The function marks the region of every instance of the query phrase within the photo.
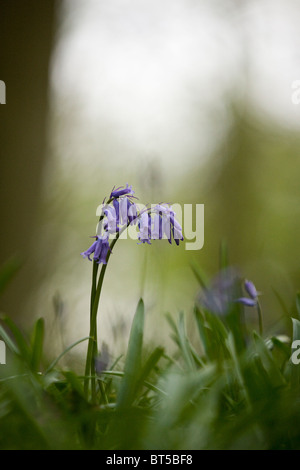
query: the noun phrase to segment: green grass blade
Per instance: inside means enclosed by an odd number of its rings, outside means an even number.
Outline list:
[[[0,338],[2,338],[10,350],[12,352],[16,354],[20,355],[20,352],[17,346],[13,340],[8,334],[4,328],[0,325]]]
[[[287,317],[290,317],[290,313],[288,307],[287,307],[285,302],[281,295],[273,288],[272,289],[272,290],[278,301],[282,310]]]
[[[176,336],[178,336],[178,329],[176,324],[174,320],[170,314],[168,312],[165,316],[171,328]]]
[[[226,341],[227,350],[230,354],[232,361],[233,370],[240,387],[240,390],[246,403],[248,408],[250,405],[250,399],[248,390],[243,372],[242,363],[240,355],[237,353],[235,340],[232,332],[230,332]]]
[[[261,360],[262,364],[266,371],[269,377],[271,383],[274,388],[279,387],[285,385],[285,380],[281,372],[279,367],[274,360],[264,340],[254,331],[253,334],[258,354]]]
[[[3,264],[0,269],[0,294],[4,291],[7,285],[14,276],[21,266],[21,263],[19,259],[15,257],[12,257]]]
[[[194,314],[199,335],[201,343],[203,347],[205,354],[210,360],[210,356],[209,339],[207,335],[207,329],[205,325],[205,321],[204,317],[202,313],[198,308],[196,305],[194,309]]]
[[[63,356],[76,346],[81,343],[90,339],[89,335],[73,343],[64,350],[50,365],[46,371],[45,374],[46,375],[54,368]]]
[[[293,341],[298,340],[300,340],[300,321],[298,319],[292,318],[293,328]]]
[[[42,358],[43,353],[44,331],[44,318],[40,318],[35,322],[33,333],[31,345],[32,343],[31,369],[32,367],[33,372],[38,372]]]
[[[142,368],[138,381],[138,386],[140,386],[145,382],[147,378],[153,370],[154,368],[157,364],[164,353],[164,349],[159,347],[158,347],[154,349],[154,350],[150,355],[148,359]]]
[[[133,321],[131,329],[127,353],[125,363],[124,372],[124,376],[122,381],[120,387],[117,399],[117,408],[123,408],[129,406],[133,402],[135,394],[137,383],[141,368],[141,359],[143,340],[144,318],[144,304],[142,299],[140,299]]]
[[[300,292],[297,292],[296,297],[296,307],[299,318],[300,318]]]
[[[220,246],[220,250],[219,254],[220,258],[219,257],[220,266],[220,270],[222,270],[227,269],[229,265],[229,261],[228,248],[227,244],[225,240],[222,240]]]
[[[158,393],[162,395],[167,395],[166,392],[157,386],[147,381],[145,381],[144,380],[143,385],[153,391]],[[124,378],[124,372],[118,371],[114,371],[110,370],[112,371],[106,371],[102,372],[103,375],[112,376],[123,378]],[[85,379],[86,377],[87,376],[83,376],[82,379]]]
[[[179,316],[178,327],[178,335],[179,343],[183,358],[184,359],[189,370],[193,371],[196,369],[195,364],[191,350],[189,341],[187,338],[185,328],[185,324],[184,315],[182,311]]]
[[[191,268],[199,284],[203,289],[207,288],[208,282],[207,276],[206,275],[202,269],[194,262],[191,263]]]
[[[64,371],[63,374],[65,377],[72,390],[76,391],[83,399],[85,397],[84,393],[84,389],[79,377],[72,371]]]
[[[28,362],[30,361],[31,354],[29,345],[25,337],[22,332],[19,328],[13,321],[12,319],[6,316],[3,319],[4,323],[5,323],[12,333],[14,337],[19,351],[23,358]]]

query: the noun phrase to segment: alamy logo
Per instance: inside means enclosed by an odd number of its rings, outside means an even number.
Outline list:
[[[0,80],[0,104],[6,104],[6,86],[4,81]]]
[[[293,364],[298,365],[300,364],[300,340],[293,340],[291,348],[296,350],[292,353],[291,360]]]
[[[5,345],[4,341],[0,340],[0,364],[6,364],[6,343]]]
[[[292,93],[291,99],[293,104],[297,105],[300,104],[300,80],[294,80],[292,83],[292,89],[294,90]]]
[[[186,250],[199,250],[203,248],[204,244],[204,204],[190,204],[172,204],[172,210],[166,205],[156,205],[158,204],[144,205],[139,203],[135,203],[135,210],[137,214],[148,213],[147,224],[147,237],[152,240],[159,238],[171,239],[171,231],[175,240],[184,240]],[[133,217],[134,213],[129,213],[133,206],[125,206],[125,212],[124,217],[118,213],[123,211],[121,207],[116,211],[115,207],[102,203],[97,207],[96,216],[105,218],[101,222],[99,221],[96,228],[96,235],[101,236],[106,230],[111,234],[111,238],[116,238],[119,231],[118,224],[121,219],[127,220],[128,217]],[[127,230],[123,231],[119,237],[121,239],[126,239],[141,240],[139,233],[140,216],[136,216],[137,223],[133,223],[128,226]],[[150,214],[159,211],[158,206],[161,209],[159,221],[155,220],[155,216],[151,219]],[[172,214],[176,216],[175,225],[172,226]],[[161,223],[161,227],[157,226]]]

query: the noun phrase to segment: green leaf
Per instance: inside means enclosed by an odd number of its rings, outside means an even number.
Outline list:
[[[84,397],[84,389],[82,384],[80,380],[76,374],[74,372],[70,371],[64,371],[63,374],[65,377],[70,386],[71,386],[72,390],[76,391],[83,399]]]
[[[212,385],[217,379],[216,369],[216,364],[211,364],[197,371],[182,374],[178,373],[170,372],[162,379],[165,390],[165,394],[162,400],[162,408],[157,411],[155,430],[155,438],[157,435],[157,442],[155,441],[156,446],[160,445],[161,438],[165,440],[170,433],[170,429],[173,430],[177,424],[181,422],[187,426],[187,421],[192,420],[194,415],[201,406],[201,403],[198,408],[194,405],[200,395]],[[180,430],[184,433],[184,426],[180,426]]]
[[[233,370],[235,373],[236,377],[241,389],[241,390],[248,407],[250,404],[250,399],[243,371],[241,356],[237,352],[236,348],[236,344],[234,336],[232,332],[229,332],[228,337],[226,341],[227,348],[230,354],[232,360],[233,366]]]
[[[174,332],[171,337],[180,349],[183,358],[189,370],[195,370],[195,365],[194,354],[195,352],[193,347],[190,343],[186,335],[184,317],[183,311],[179,314],[178,327],[171,316],[167,313],[166,317],[171,327]],[[199,363],[199,357],[197,361]]]
[[[209,339],[207,333],[207,329],[205,325],[205,321],[204,316],[197,306],[195,306],[194,311],[194,313],[198,330],[201,342],[205,353],[208,358],[211,359],[209,343]]]
[[[176,324],[174,320],[170,314],[168,313],[165,315],[168,322],[171,328],[175,334],[176,338],[178,335],[178,329]]]
[[[299,317],[300,319],[300,292],[297,292],[296,297],[296,306]]]
[[[73,343],[64,350],[50,365],[46,371],[45,374],[46,375],[54,368],[61,358],[73,348],[82,342],[90,339],[89,335],[88,337],[83,338]]]
[[[289,310],[286,305],[284,300],[280,294],[273,288],[272,287],[273,292],[275,295],[280,305],[282,310],[287,317],[290,317],[290,313]]]
[[[164,353],[164,349],[160,347],[158,347],[154,349],[154,350],[150,355],[148,359],[142,368],[140,375],[138,379],[139,386],[143,384],[160,359]]]
[[[35,322],[33,333],[31,345],[32,343],[31,369],[32,367],[33,372],[38,372],[43,352],[44,330],[44,318],[40,318]]]
[[[254,331],[253,334],[258,353],[260,357],[262,364],[266,371],[269,377],[271,383],[274,388],[282,386],[286,384],[285,380],[281,372],[279,367],[274,360],[264,340]]]
[[[141,369],[141,359],[143,340],[144,318],[144,304],[142,299],[140,299],[133,321],[131,329],[124,369],[124,376],[122,381],[120,387],[117,399],[117,408],[124,408],[131,405],[134,399],[138,379]]]
[[[191,263],[191,268],[198,282],[203,289],[207,288],[208,282],[208,280],[204,271],[194,262]]]
[[[12,352],[16,354],[20,355],[20,352],[17,346],[13,340],[8,334],[4,328],[0,325],[0,338],[2,338],[10,350]]]
[[[186,363],[186,364],[190,370],[194,370],[196,369],[195,364],[192,353],[191,354],[191,349],[189,341],[187,338],[185,328],[185,326],[184,315],[182,311],[179,315],[178,328],[178,336],[180,348],[182,352],[183,357]]]
[[[276,336],[272,336],[270,340],[271,343],[282,352],[286,359],[289,359],[290,355],[290,346],[288,345],[277,337]]]
[[[8,327],[12,333],[16,341],[18,348],[19,351],[23,358],[24,359],[28,362],[29,362],[31,354],[30,350],[29,345],[24,335],[17,325],[14,323],[12,319],[8,317],[4,317],[3,320],[4,322]]]
[[[0,269],[0,294],[2,293],[7,285],[14,276],[21,266],[21,264],[20,260],[16,257],[12,257],[3,264]]]
[[[292,318],[293,328],[293,341],[298,340],[300,340],[300,321],[298,319]]]
[[[165,391],[152,384],[147,381],[145,381],[144,380],[143,385],[151,390],[163,395],[166,395]],[[120,371],[115,371],[112,370],[108,371],[103,371],[102,373],[103,375],[119,377],[123,378],[124,376],[124,372]],[[82,379],[85,379],[86,377],[87,376],[83,376]]]
[[[201,341],[203,345],[205,352],[207,356],[210,360],[220,360],[224,357],[224,353],[227,351],[226,340],[228,336],[228,333],[226,328],[222,321],[215,315],[208,312],[202,312],[195,306],[195,315]]]
[[[225,240],[222,240],[220,246],[220,270],[222,270],[228,268],[229,264],[228,248],[227,244]]]

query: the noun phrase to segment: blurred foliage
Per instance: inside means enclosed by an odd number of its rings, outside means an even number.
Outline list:
[[[96,379],[97,388],[96,401],[92,401],[90,393],[86,396],[83,385],[85,378],[70,368],[60,367],[60,359],[79,343],[89,338],[83,338],[69,347],[51,364],[43,352],[44,320],[38,319],[29,338],[7,316],[2,319],[0,335],[5,341],[8,349],[7,365],[0,365],[0,449],[94,449],[117,450],[162,449],[169,450],[214,449],[300,449],[300,379],[299,366],[291,362],[291,340],[300,340],[300,309],[297,295],[295,318],[290,318],[292,337],[272,336],[262,337],[245,322],[242,305],[229,300],[223,315],[215,315],[199,298],[194,307],[193,329],[198,331],[198,345],[192,342],[187,333],[186,317],[182,312],[175,321],[171,315],[167,318],[176,347],[174,354],[169,355],[165,347],[144,344],[145,307],[143,301],[139,302],[133,321],[126,355],[107,365],[106,350],[100,356]],[[194,268],[202,290],[210,289],[200,270]],[[229,269],[225,261],[223,269]],[[240,280],[236,279],[238,289]]]
[[[299,133],[291,129],[283,128],[257,111],[250,103],[245,107],[240,103],[235,103],[231,108],[232,123],[228,134],[217,150],[209,158],[204,166],[200,165],[188,178],[189,184],[183,181],[180,193],[181,200],[190,198],[191,203],[203,202],[205,206],[205,246],[200,252],[184,252],[185,260],[197,261],[205,271],[214,274],[220,238],[225,239],[229,247],[231,264],[239,268],[241,275],[246,275],[255,279],[263,294],[262,301],[265,307],[267,323],[271,326],[277,322],[280,302],[273,292],[280,292],[280,298],[290,312],[293,306],[290,300],[294,292],[299,288],[300,280],[298,260],[295,255],[300,233],[299,203],[300,197],[299,174]]]

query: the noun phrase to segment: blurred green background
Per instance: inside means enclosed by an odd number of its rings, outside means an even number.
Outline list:
[[[26,327],[39,315],[46,318],[48,346],[55,352],[88,332],[91,264],[79,256],[88,247],[97,223],[96,208],[115,185],[132,184],[141,202],[201,203],[205,205],[205,242],[202,251],[186,251],[183,245],[171,247],[165,242],[140,247],[133,240],[120,241],[110,262],[100,306],[101,336],[115,354],[126,345],[129,328],[138,298],[143,295],[146,305],[148,339],[166,341],[167,330],[163,312],[191,311],[198,287],[190,266],[195,261],[210,277],[217,273],[220,241],[227,240],[231,265],[238,267],[241,275],[252,280],[261,292],[265,323],[273,332],[282,327],[277,322],[284,312],[274,291],[278,292],[289,311],[293,308],[290,300],[299,288],[300,276],[298,260],[300,177],[299,142],[300,106],[292,102],[293,82],[299,78],[299,32],[300,8],[296,1],[237,1],[151,0],[111,1],[79,0],[57,1],[10,0],[0,2],[0,79],[6,81],[7,104],[0,107],[1,198],[1,264],[13,258],[23,264],[0,298],[0,308]]]

